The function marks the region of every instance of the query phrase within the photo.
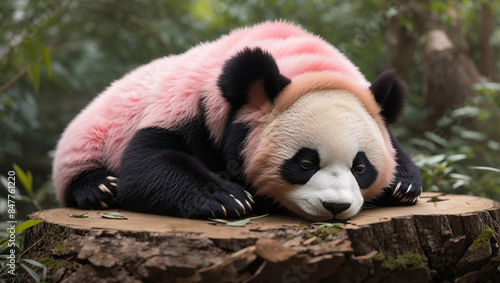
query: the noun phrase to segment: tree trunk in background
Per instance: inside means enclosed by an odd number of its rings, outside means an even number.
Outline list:
[[[399,20],[401,16],[407,10],[407,6],[402,4],[399,8],[398,15],[391,18],[386,32],[387,52],[386,65],[386,69],[396,69],[398,75],[408,83],[410,76],[410,71],[412,60],[414,40],[410,32],[404,27],[399,24]]]
[[[467,99],[475,95],[472,85],[481,82],[481,76],[475,64],[468,54],[456,47],[452,42],[439,19],[429,8],[428,1],[421,1],[418,3],[410,4],[415,19],[416,25],[419,35],[423,37],[424,41],[421,47],[424,69],[423,67],[424,89],[423,98],[425,107],[432,109],[432,113],[428,119],[428,128],[434,127],[436,121],[445,114],[449,110],[463,106]]]
[[[481,11],[480,38],[480,66],[481,74],[493,80],[494,72],[494,48],[490,42],[490,36],[492,32],[492,24],[493,20],[490,6],[484,2],[482,5]]]

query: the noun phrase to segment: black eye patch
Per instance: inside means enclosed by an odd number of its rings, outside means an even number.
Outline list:
[[[362,152],[358,152],[353,161],[351,171],[361,189],[366,189],[370,187],[376,179],[378,175],[378,172],[368,159],[365,153],[361,151]]]
[[[285,161],[280,169],[281,177],[292,184],[306,184],[313,175],[320,169],[319,165],[320,161],[319,155],[317,151],[313,149],[305,148],[301,148],[293,157]]]

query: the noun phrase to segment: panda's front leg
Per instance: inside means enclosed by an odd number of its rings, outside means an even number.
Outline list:
[[[391,141],[396,151],[396,156],[397,166],[394,180],[390,187],[384,189],[383,194],[373,201],[375,205],[380,206],[411,205],[415,204],[422,191],[422,182],[419,170],[409,155],[403,149],[391,131],[389,130]]]
[[[120,179],[117,190],[117,196],[119,203],[123,208],[136,211],[189,218],[239,218],[251,212],[253,200],[251,195],[240,185],[224,179],[210,170],[195,157],[189,154],[189,150],[179,133],[159,128],[148,128],[137,132],[124,153],[120,171]]]

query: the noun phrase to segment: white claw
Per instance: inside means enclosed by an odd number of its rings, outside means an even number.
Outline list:
[[[238,217],[242,217],[241,216],[238,210],[235,208],[235,211],[238,216]]]
[[[115,181],[119,179],[113,176],[108,176],[105,178],[111,181]]]
[[[244,191],[247,195],[247,196],[252,203],[255,204],[255,201],[254,201],[252,196],[248,191],[244,190]]]
[[[227,217],[227,214],[226,209],[222,204],[221,206],[225,217]]]
[[[398,183],[395,189],[394,190],[393,196],[395,196],[399,189],[401,185],[401,181],[399,182]]]
[[[234,198],[234,199],[238,204],[239,205],[242,207],[244,215],[245,213],[246,215],[245,207],[244,206],[238,199]]]
[[[102,192],[110,194],[111,196],[115,196],[114,195],[104,184],[100,184],[99,186],[98,184],[98,187]]]
[[[110,186],[111,185],[115,187],[117,187],[117,183],[110,182]]]
[[[104,209],[108,209],[109,208],[107,204],[101,201],[100,200],[101,207]]]
[[[246,205],[249,207],[250,211],[252,211],[252,207],[250,203],[246,200],[245,201]]]
[[[212,209],[211,212],[211,213],[214,218],[216,217]]]
[[[412,186],[412,184],[410,184],[405,194],[409,192]]]

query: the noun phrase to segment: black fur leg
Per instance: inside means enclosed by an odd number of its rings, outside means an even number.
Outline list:
[[[389,130],[390,137],[393,145],[396,150],[397,167],[394,182],[390,187],[384,189],[384,193],[372,202],[377,206],[386,206],[409,205],[415,204],[422,191],[422,183],[419,170],[418,169],[411,158],[403,149],[391,131]]]
[[[116,190],[118,179],[109,171],[105,169],[94,169],[81,173],[71,184],[66,193],[65,204],[70,207],[78,207],[84,209],[105,209],[117,207]]]
[[[219,176],[209,169],[201,162],[191,155],[181,135],[177,132],[156,128],[140,130],[134,137],[125,152],[122,161],[118,194],[120,205],[124,208],[137,211],[188,218],[239,218],[251,212],[253,201],[252,196],[241,186]]]

